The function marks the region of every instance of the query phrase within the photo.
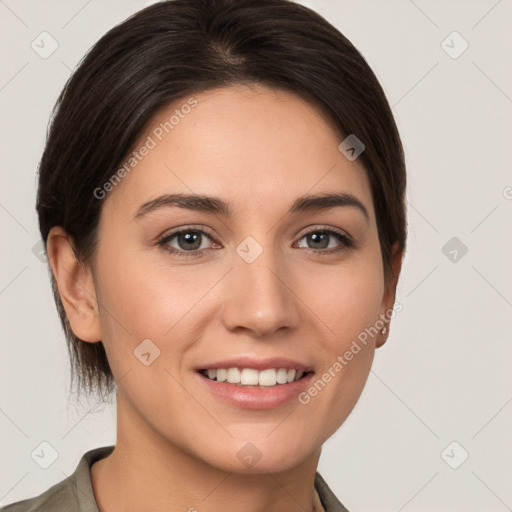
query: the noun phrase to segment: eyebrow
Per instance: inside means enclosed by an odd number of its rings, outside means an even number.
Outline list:
[[[175,194],[166,194],[144,203],[139,207],[133,219],[140,218],[151,212],[164,207],[176,207],[194,211],[216,214],[229,217],[232,216],[232,210],[229,204],[219,198],[210,196],[177,193]],[[310,195],[303,196],[296,199],[287,213],[290,214],[326,210],[335,207],[355,207],[363,214],[368,224],[369,221],[369,214],[367,209],[361,201],[351,194],[345,193],[324,193],[326,194]]]

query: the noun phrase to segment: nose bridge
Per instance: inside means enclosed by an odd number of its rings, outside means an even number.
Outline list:
[[[274,332],[283,327],[295,327],[299,317],[293,294],[288,289],[286,283],[289,273],[284,271],[285,263],[271,247],[262,247],[253,237],[248,237],[236,247],[236,252],[233,257],[233,271],[231,272],[224,311],[224,321],[228,329],[246,328],[258,336],[263,336]]]

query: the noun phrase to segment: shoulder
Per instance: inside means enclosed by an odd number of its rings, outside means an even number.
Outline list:
[[[54,485],[40,495],[10,504],[0,509],[0,512],[31,512],[52,511],[56,512],[63,511],[71,512],[80,509],[76,508],[78,504],[71,476]]]
[[[82,457],[73,473],[63,480],[55,484],[44,492],[37,496],[13,503],[0,508],[0,512],[98,512],[90,479],[90,468],[93,463],[102,458],[110,454],[113,450],[115,446],[108,446],[104,447],[96,448],[85,453]]]

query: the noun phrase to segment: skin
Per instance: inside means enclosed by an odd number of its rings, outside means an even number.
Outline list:
[[[92,465],[90,478],[101,511],[225,511],[235,498],[239,508],[247,512],[313,510],[313,481],[323,443],[340,427],[357,402],[368,376],[376,348],[386,340],[377,335],[305,406],[294,399],[282,406],[261,410],[244,409],[224,402],[200,388],[193,368],[198,364],[239,355],[262,357],[285,356],[310,363],[320,377],[363,331],[393,307],[402,254],[396,246],[393,263],[396,279],[385,286],[376,222],[367,173],[357,159],[351,163],[337,148],[341,140],[316,108],[293,94],[260,86],[216,89],[195,96],[199,104],[103,200],[97,252],[91,265],[82,265],[73,258],[69,239],[60,226],[52,229],[48,243],[49,260],[74,334],[87,342],[103,341],[117,385],[117,443],[113,454]],[[142,204],[162,194],[181,192],[217,196],[230,203],[234,212],[232,218],[167,206],[134,220],[135,213]],[[189,225],[210,230],[214,237],[202,236],[203,254],[181,259],[155,243],[159,236]],[[344,191],[357,197],[369,212],[369,221],[356,207],[344,206],[314,212],[286,214],[294,200],[302,195]],[[355,248],[345,248],[336,237],[330,236],[328,249],[313,245],[304,232],[315,227],[340,229],[358,243]],[[142,364],[132,351],[146,338],[159,347],[160,355],[149,367]],[[236,253],[236,247],[250,235],[264,250],[250,265]],[[249,441],[261,452],[261,458],[253,468],[244,467],[236,453]],[[172,116],[175,105],[156,117],[153,126]],[[186,251],[176,236],[168,245]],[[344,250],[329,254],[325,251],[338,247]]]

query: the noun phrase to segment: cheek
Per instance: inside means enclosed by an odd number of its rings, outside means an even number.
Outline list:
[[[189,318],[200,308],[199,300],[218,278],[209,276],[207,280],[190,270],[177,272],[169,267],[163,268],[153,262],[151,266],[140,257],[115,261],[109,248],[105,246],[101,261],[97,268],[100,300],[103,304],[101,322],[104,333],[104,343],[110,366],[124,400],[142,416],[155,419],[155,410],[165,426],[180,425],[179,415],[192,409],[196,416],[200,416],[201,410],[195,410],[190,398],[182,389],[178,381],[181,380],[179,366],[188,350],[197,338],[192,331]],[[179,427],[171,431],[178,437]],[[169,398],[172,397],[173,408],[169,408]]]
[[[338,268],[332,267],[313,277],[307,277],[303,284],[307,300],[324,324],[326,334],[324,338],[327,350],[332,356],[344,352],[358,336],[374,324],[379,317],[384,291],[383,273],[380,264],[380,253],[375,251],[359,257],[354,257],[350,264],[342,265]]]
[[[197,338],[194,331],[199,329],[202,309],[205,303],[204,295],[222,276],[226,269],[211,269],[199,272],[192,266],[173,267],[162,258],[156,263],[135,252],[132,258],[117,258],[110,247],[104,245],[97,269],[99,298],[103,307],[101,323],[104,330],[104,342],[111,352],[116,352],[114,361],[120,359],[126,363],[132,364],[133,352],[143,340],[150,339],[160,351],[160,364],[169,362],[175,367],[181,356]]]

